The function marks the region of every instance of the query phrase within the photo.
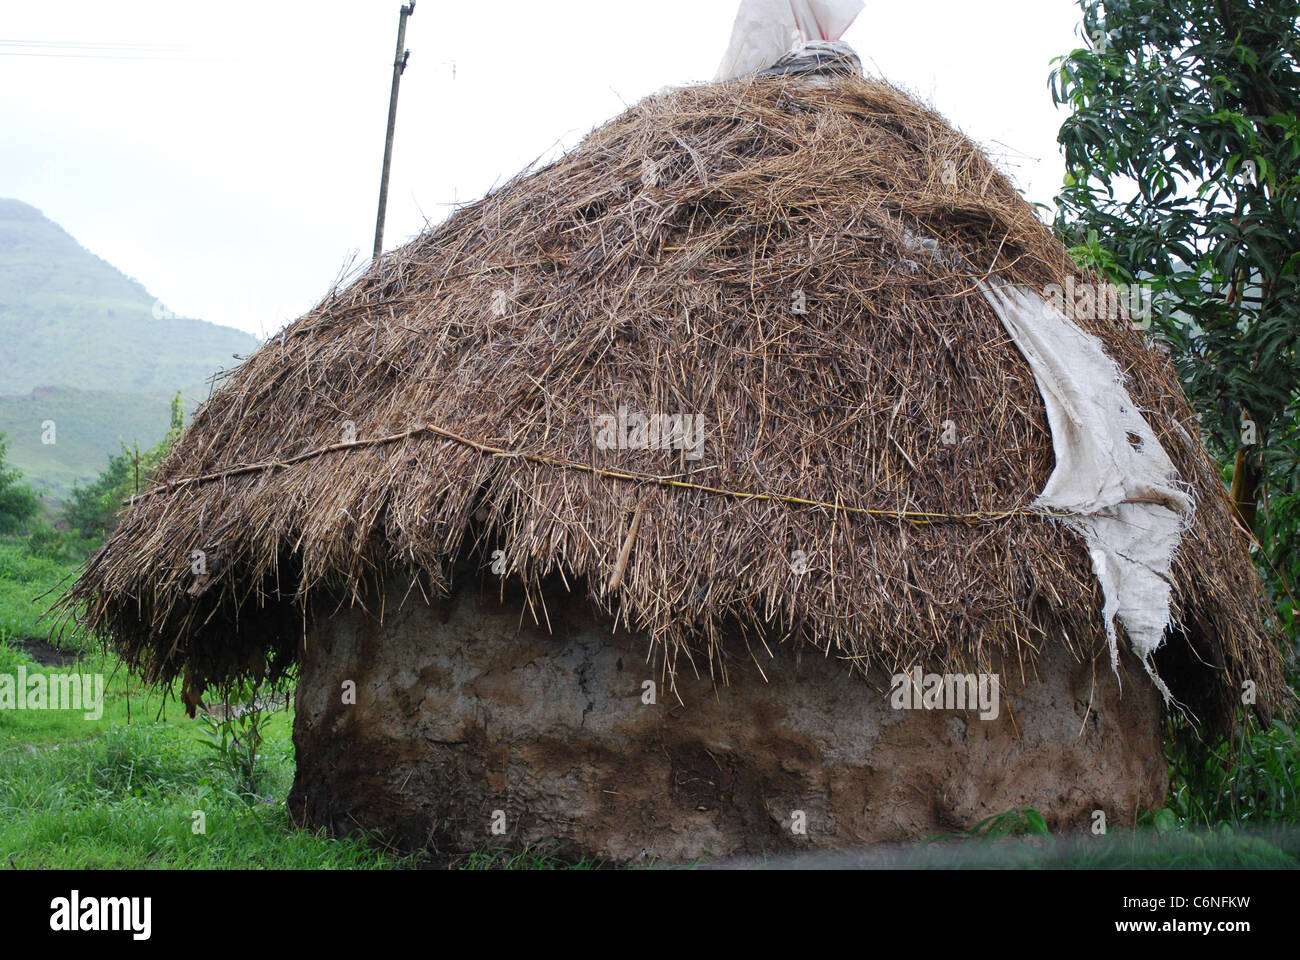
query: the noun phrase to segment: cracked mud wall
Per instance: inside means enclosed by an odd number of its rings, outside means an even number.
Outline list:
[[[1058,829],[1086,830],[1098,808],[1111,824],[1130,822],[1137,811],[1160,804],[1167,786],[1158,695],[1129,658],[1123,663],[1123,696],[1105,661],[1077,662],[1064,648],[1043,651],[1036,679],[1021,685],[1018,666],[1003,673],[999,716],[981,721],[976,711],[891,709],[887,674],[865,681],[814,651],[777,647],[774,660],[761,653],[765,682],[741,644],[729,660],[729,686],[714,688],[708,677],[678,676],[682,704],[663,689],[659,665],[646,662],[647,638],[619,631],[564,593],[545,596],[552,632],[536,627],[517,599],[469,588],[430,607],[416,592],[394,591],[385,598],[385,622],[354,609],[321,618],[303,652],[294,734],[298,769],[289,803],[297,818],[338,831],[375,830],[405,849],[426,847],[442,857],[466,853],[490,843],[511,846],[557,838],[568,852],[624,862],[652,856],[667,860],[913,839],[968,828],[989,815],[1033,805]],[[507,834],[491,834],[494,811],[504,812]],[[804,811],[806,835],[791,832],[793,811]],[[647,679],[656,683],[657,704],[642,703]],[[344,681],[355,683],[355,703],[344,703]]]

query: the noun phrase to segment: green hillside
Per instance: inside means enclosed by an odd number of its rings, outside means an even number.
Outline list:
[[[24,480],[45,498],[64,499],[75,483],[90,481],[104,469],[109,455],[120,453],[119,439],[129,447],[137,442],[142,450],[154,445],[165,433],[169,424],[169,401],[147,395],[42,387],[25,396],[0,397],[0,429],[10,444],[8,460],[24,474]],[[55,426],[51,435],[43,426],[51,422]],[[42,442],[52,436],[53,443]]]
[[[260,341],[244,332],[194,319],[170,317],[155,308],[155,300],[143,286],[79,245],[68,233],[26,203],[0,198],[0,428],[12,440],[11,458],[37,489],[52,497],[65,497],[75,480],[92,478],[103,469],[107,455],[118,451],[118,439],[152,446],[167,429],[169,399],[178,390],[184,390],[187,408],[207,396],[206,379],[255,350]],[[41,424],[48,419],[56,422],[56,443],[41,443]]]

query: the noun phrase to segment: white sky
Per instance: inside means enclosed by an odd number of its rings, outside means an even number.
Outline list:
[[[265,337],[311,306],[353,258],[367,258],[371,250],[398,13],[398,0],[227,0],[205,4],[176,0],[0,0],[0,194],[37,206],[87,247],[136,279],[178,313],[234,326]],[[447,215],[453,202],[470,202],[535,159],[572,147],[593,127],[661,87],[711,79],[729,39],[738,0],[656,0],[652,3],[579,0],[418,1],[405,38],[412,57],[402,80],[385,241],[390,249]],[[1050,59],[1080,45],[1074,0],[871,0],[844,39],[856,48],[867,69],[912,91],[985,146],[1031,200],[1050,203],[1064,171],[1054,138],[1064,114],[1053,109],[1047,85]],[[85,45],[76,47],[15,46],[13,41]]]

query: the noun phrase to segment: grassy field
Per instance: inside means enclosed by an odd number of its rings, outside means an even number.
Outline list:
[[[363,839],[336,839],[293,826],[283,804],[293,777],[292,707],[268,713],[253,775],[235,752],[221,749],[221,729],[213,720],[187,718],[172,691],[145,687],[93,641],[66,630],[61,636],[42,612],[77,568],[74,559],[32,557],[21,539],[0,537],[0,674],[70,672],[103,674],[105,689],[102,715],[92,719],[72,710],[0,710],[0,864],[17,868],[296,868],[397,869],[431,865],[419,857],[398,857]],[[1138,830],[1113,830],[1103,837],[1052,836],[1035,810],[1009,811],[969,832],[903,848],[756,859],[751,866],[843,866],[1111,868],[1141,866],[1300,866],[1300,748],[1293,730],[1279,722],[1266,731],[1247,727],[1232,746],[1198,747],[1187,731],[1170,728],[1171,791],[1165,808],[1145,814]],[[486,847],[455,865],[464,869],[592,869],[598,862],[563,863],[542,843],[522,850]]]
[[[172,692],[145,687],[95,644],[70,633],[55,637],[51,621],[38,619],[46,604],[32,599],[59,586],[76,569],[73,561],[28,557],[21,540],[0,540],[0,673],[14,674],[20,665],[32,673],[101,673],[105,683],[102,716],[89,720],[81,710],[0,710],[0,863],[19,868],[217,867],[224,868],[375,868],[409,865],[360,840],[338,840],[292,827],[283,803],[293,775],[290,709],[269,714],[259,762],[258,791],[248,792],[236,769],[214,745],[211,725],[187,717]],[[67,663],[41,665],[35,658],[54,659],[63,650]],[[196,832],[196,812],[202,814],[203,832]],[[57,640],[59,649],[32,641]]]
[[[252,796],[212,744],[209,728],[200,720],[192,720],[160,691],[144,688],[112,658],[89,654],[70,664],[40,666],[22,648],[7,641],[0,643],[0,672],[13,673],[21,663],[30,674],[59,672],[103,673],[105,682],[103,713],[94,720],[77,711],[0,711],[0,855],[7,866],[25,868],[380,868],[406,864],[359,840],[338,840],[292,827],[283,804],[293,775],[290,711],[271,714],[259,765],[259,791]]]

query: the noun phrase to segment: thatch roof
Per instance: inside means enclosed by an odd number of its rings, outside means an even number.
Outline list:
[[[888,85],[859,77],[807,80],[767,77],[673,90],[641,101],[552,165],[520,176],[378,261],[255,352],[200,409],[148,492],[137,500],[74,587],[87,623],[151,679],[188,675],[187,691],[291,664],[320,599],[374,604],[379,578],[400,578],[416,596],[447,588],[455,561],[472,561],[489,584],[492,550],[526,585],[556,575],[662,645],[668,663],[716,672],[742,633],[761,656],[761,643],[800,641],[854,666],[982,665],[998,654],[1027,674],[1043,644],[1065,644],[1087,657],[1104,650],[1100,591],[1079,537],[1030,506],[1054,467],[1052,440],[1034,377],[977,287],[990,274],[1040,290],[1076,271],[1063,248],[983,153],[935,114]],[[1203,717],[1226,717],[1244,678],[1257,682],[1265,709],[1282,695],[1278,656],[1261,616],[1258,581],[1213,465],[1196,437],[1196,424],[1171,365],[1126,324],[1079,318],[1129,377],[1128,388],[1199,503],[1174,563],[1174,632],[1156,660],[1175,693]],[[703,456],[655,449],[597,449],[597,418],[619,410],[704,416]],[[918,254],[916,237],[936,242],[944,257]],[[206,574],[192,572],[192,550],[205,551]]]

